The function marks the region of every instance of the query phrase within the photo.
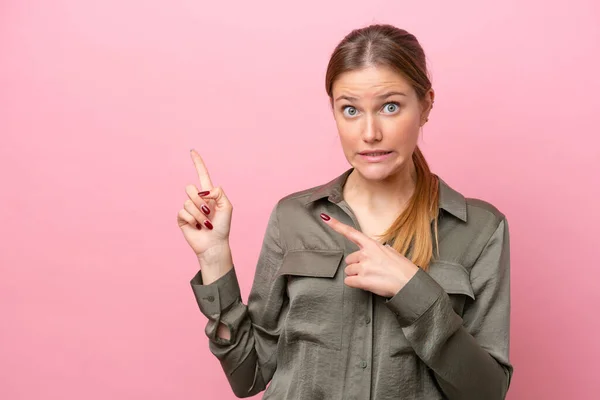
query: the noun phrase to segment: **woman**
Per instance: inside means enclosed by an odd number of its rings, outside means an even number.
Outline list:
[[[191,151],[202,185],[201,193],[193,184],[186,188],[188,197],[177,221],[202,267],[191,283],[200,309],[209,320],[206,328],[211,351],[220,361],[236,396],[249,397],[266,389],[263,399],[504,399],[514,370],[509,361],[509,325],[510,303],[508,226],[505,216],[488,202],[464,197],[431,172],[417,144],[420,129],[426,123],[434,103],[434,93],[427,75],[424,53],[414,35],[389,25],[375,25],[350,32],[334,50],[326,74],[326,86],[344,153],[352,168],[327,184],[286,196],[278,202],[271,213],[247,306],[242,303],[228,240],[233,207],[220,187],[214,187],[198,153]]]

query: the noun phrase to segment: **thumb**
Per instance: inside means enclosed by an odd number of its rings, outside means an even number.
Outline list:
[[[198,193],[200,197],[205,200],[213,200],[215,203],[217,208],[222,210],[223,209],[231,209],[232,206],[224,191],[221,187],[216,187],[212,189]]]

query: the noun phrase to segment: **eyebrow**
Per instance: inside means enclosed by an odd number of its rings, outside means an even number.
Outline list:
[[[383,94],[376,96],[377,99],[384,99],[392,96],[395,95],[407,96],[405,93],[396,91],[390,91],[392,92],[387,92]],[[350,96],[342,95],[335,99],[335,101],[338,101],[344,99],[350,101],[354,101],[358,99]]]

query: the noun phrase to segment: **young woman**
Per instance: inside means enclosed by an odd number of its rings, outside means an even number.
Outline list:
[[[248,304],[242,303],[228,240],[233,208],[221,187],[214,187],[198,153],[191,151],[203,191],[190,184],[186,189],[188,197],[177,219],[184,236],[198,258],[201,270],[190,282],[202,313],[208,318],[206,329],[211,351],[219,360],[237,397],[249,397],[266,389],[263,399],[377,399],[504,399],[514,370],[509,361],[510,284],[509,279],[509,235],[506,217],[489,202],[464,197],[431,171],[416,143],[421,129],[428,119],[434,103],[434,92],[427,73],[424,53],[414,35],[390,25],[373,25],[349,33],[333,51],[326,74],[326,87],[344,153],[351,168],[326,184],[286,196],[277,203],[270,216]]]

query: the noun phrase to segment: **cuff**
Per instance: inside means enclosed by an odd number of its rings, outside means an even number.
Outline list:
[[[210,285],[203,285],[202,281],[201,270],[196,274],[190,282],[199,307],[202,313],[210,319],[214,319],[219,316],[222,312],[226,310],[240,298],[240,289],[234,267],[231,270]]]
[[[400,324],[403,327],[409,326],[419,319],[436,301],[444,292],[443,288],[424,270],[420,269],[395,296],[385,302],[391,311],[395,313]]]

